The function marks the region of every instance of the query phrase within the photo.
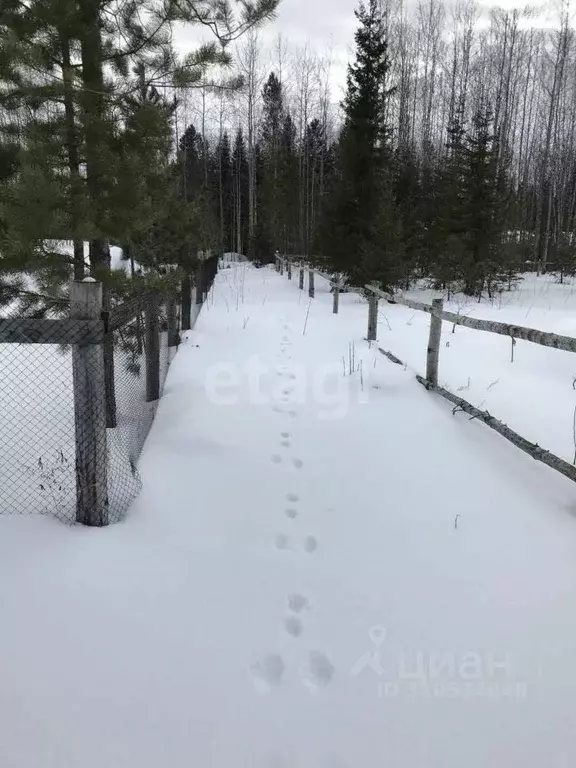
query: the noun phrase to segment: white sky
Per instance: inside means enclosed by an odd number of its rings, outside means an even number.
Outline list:
[[[331,74],[333,103],[340,103],[344,93],[347,63],[353,52],[353,40],[356,23],[354,12],[360,0],[281,0],[276,19],[262,28],[259,34],[264,52],[261,57],[260,67],[267,72],[277,68],[276,59],[273,52],[275,42],[280,34],[288,47],[290,57],[298,49],[308,45],[311,51],[319,56],[331,56],[332,62]],[[201,29],[190,27],[176,31],[176,45],[183,53],[192,50],[198,45]],[[532,22],[542,26],[556,26],[557,13],[555,9],[558,0],[551,0],[545,5],[539,5],[541,12]],[[490,0],[479,0],[482,16],[487,19],[489,9],[496,6],[504,8],[524,7],[527,3],[523,0],[501,0],[497,2]],[[450,7],[455,0],[445,0],[446,9]],[[416,6],[418,0],[404,0],[409,4]],[[194,103],[194,96],[190,96],[190,102]]]

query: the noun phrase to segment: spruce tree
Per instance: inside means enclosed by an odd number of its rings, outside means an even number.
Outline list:
[[[249,246],[249,170],[246,144],[242,130],[240,127],[236,134],[233,151],[232,160],[233,188],[233,232],[234,252],[241,254],[246,254]]]
[[[274,251],[286,249],[282,222],[284,215],[282,207],[282,191],[280,187],[280,176],[282,137],[284,118],[284,102],[282,86],[275,73],[271,73],[264,86],[262,94],[263,106],[263,115],[261,131],[261,140],[259,145],[261,160],[261,165],[258,175],[260,180],[259,187],[258,232],[260,259],[271,260]],[[269,250],[268,259],[266,259],[265,250]]]
[[[391,148],[391,130],[386,121],[387,105],[391,92],[387,84],[390,68],[384,18],[378,0],[370,0],[367,8],[362,3],[356,13],[359,26],[355,35],[355,62],[348,67],[347,91],[344,103],[345,118],[338,149],[338,170],[333,186],[331,203],[327,210],[329,234],[327,240],[328,256],[337,270],[347,273],[353,282],[360,285],[367,281],[376,281],[387,287],[393,286],[401,272],[400,231],[393,198],[393,160]]]
[[[464,278],[464,291],[469,295],[480,295],[486,286],[491,294],[491,281],[502,265],[502,245],[503,215],[505,204],[505,173],[499,162],[499,138],[493,131],[493,118],[489,106],[480,106],[473,115],[470,129],[465,137],[466,159],[464,183],[465,209],[464,219],[468,249]]]

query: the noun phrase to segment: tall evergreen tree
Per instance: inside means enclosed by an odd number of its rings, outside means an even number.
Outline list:
[[[275,73],[271,73],[264,86],[262,95],[263,105],[263,115],[261,133],[261,140],[259,145],[261,166],[258,170],[259,183],[258,234],[260,260],[271,260],[274,252],[279,249],[285,250],[284,228],[282,222],[284,215],[282,208],[282,193],[280,177],[284,121],[284,102],[282,86]]]
[[[468,257],[465,263],[464,286],[465,292],[470,295],[480,294],[486,285],[491,293],[491,280],[502,265],[502,236],[505,195],[504,169],[499,163],[500,152],[498,136],[493,132],[493,118],[490,108],[481,105],[473,115],[471,129],[466,135],[465,198],[466,205],[464,219],[467,235]]]
[[[355,62],[348,67],[347,91],[344,103],[345,118],[338,149],[338,172],[334,182],[331,203],[327,210],[329,232],[327,243],[332,261],[337,269],[348,274],[353,281],[360,284],[368,280],[377,281],[386,286],[392,286],[401,272],[401,252],[398,223],[395,213],[393,195],[393,158],[391,148],[391,130],[386,120],[391,92],[388,86],[390,66],[384,18],[378,0],[370,0],[367,8],[362,3],[356,13],[359,26],[355,35]]]
[[[216,148],[215,169],[217,177],[217,188],[219,207],[220,226],[222,246],[225,252],[233,251],[234,247],[233,217],[234,213],[232,152],[229,134],[225,130]]]
[[[242,129],[239,127],[235,139],[232,158],[233,190],[233,250],[240,254],[246,254],[249,246],[249,169],[246,145]]]
[[[200,10],[196,0],[149,0],[143,16],[138,2],[117,3],[113,0],[6,0],[0,9],[0,105],[4,113],[0,126],[0,154],[13,157],[11,182],[0,183],[1,270],[51,272],[65,283],[73,265],[75,277],[82,277],[87,265],[107,280],[110,240],[125,242],[139,238],[137,227],[149,218],[150,209],[160,202],[153,189],[163,190],[163,183],[150,184],[152,177],[172,180],[168,154],[151,146],[164,143],[170,121],[161,104],[145,96],[140,106],[128,103],[133,95],[144,95],[158,80],[184,86],[210,82],[209,69],[212,65],[230,65],[229,42],[273,15],[279,0],[250,0],[237,5],[233,0],[205,0]],[[205,26],[217,39],[179,60],[171,46],[171,25],[176,21]],[[74,239],[74,259],[46,248],[46,239]],[[84,263],[83,244],[90,241],[90,265]],[[147,131],[140,131],[135,123],[147,124]],[[239,85],[233,78],[228,85]]]

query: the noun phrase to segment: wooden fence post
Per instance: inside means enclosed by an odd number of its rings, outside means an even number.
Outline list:
[[[314,274],[314,270],[311,268],[308,269],[309,283],[309,297],[314,299],[315,293]]]
[[[181,282],[181,325],[182,331],[188,331],[191,327],[191,316],[192,294],[192,279],[190,274],[186,273]]]
[[[177,347],[179,338],[177,323],[177,318],[176,299],[172,292],[168,297],[166,303],[167,326],[168,336],[168,347],[171,348]]]
[[[339,309],[340,284],[340,281],[335,281],[332,283],[333,295],[333,313],[338,315]]]
[[[367,341],[377,341],[377,336],[378,306],[379,300],[378,295],[371,293],[368,297],[368,322]]]
[[[304,290],[304,268],[301,264],[299,272],[299,286],[300,290]]]
[[[76,462],[76,521],[84,525],[101,527],[109,524],[109,509],[107,483],[106,383],[103,344],[73,344],[72,358],[75,423]],[[70,318],[78,320],[96,320],[101,318],[102,308],[102,283],[86,277],[83,281],[74,281],[70,286]]]
[[[160,396],[160,354],[159,331],[159,309],[157,297],[153,295],[146,298],[145,311],[145,331],[146,339],[145,344],[146,366],[146,402],[154,402],[158,400]]]
[[[114,339],[112,332],[107,332],[105,336],[103,348],[105,372],[106,404],[106,424],[107,428],[115,428],[117,425],[117,409],[115,383]]]
[[[290,258],[288,258],[287,261],[287,270],[288,280],[292,280],[292,262]]]
[[[284,272],[284,260],[281,256],[280,258],[280,275],[283,276]]]
[[[438,384],[438,366],[442,327],[442,318],[437,314],[443,311],[443,299],[434,299],[432,302],[433,312],[431,316],[429,342],[427,352],[427,363],[426,380],[429,386],[436,387]]]
[[[199,260],[196,270],[196,304],[199,305],[203,304],[204,300],[205,282],[205,271],[204,260]]]

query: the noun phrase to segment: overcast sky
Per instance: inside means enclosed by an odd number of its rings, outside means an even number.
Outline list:
[[[358,6],[360,0],[281,0],[276,20],[265,25],[259,33],[263,43],[263,48],[270,50],[278,35],[282,35],[290,50],[308,44],[314,53],[322,56],[332,50],[332,74],[333,98],[335,102],[339,102],[343,95],[346,75],[346,66],[353,49],[353,40],[356,23],[354,11]],[[176,42],[182,52],[194,49],[198,42],[198,27],[192,31],[189,26],[186,31],[180,29],[176,35]],[[496,5],[507,9],[524,6],[528,0],[479,0],[483,16],[487,20],[489,8]],[[556,25],[555,15],[548,5],[551,25]],[[261,64],[272,69],[274,65],[272,60],[267,64],[265,55]],[[445,0],[446,8],[450,7],[453,0]],[[417,0],[406,0],[411,3],[416,7]],[[544,18],[540,17],[538,24],[543,22]]]

